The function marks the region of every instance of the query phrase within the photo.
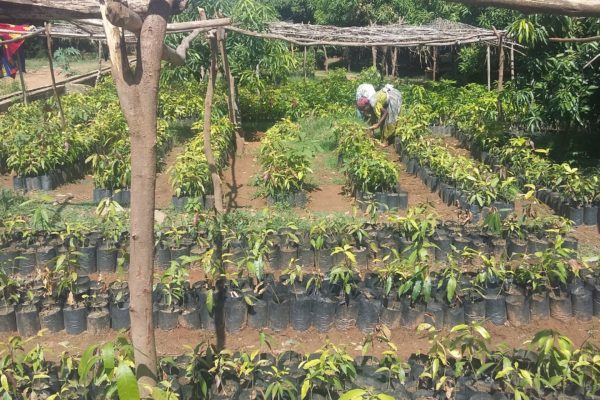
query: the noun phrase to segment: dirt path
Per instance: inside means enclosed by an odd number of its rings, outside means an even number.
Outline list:
[[[278,333],[268,329],[263,330],[271,336],[270,342],[274,353],[278,354],[287,350],[293,350],[304,354],[314,352],[325,344],[327,340],[343,348],[354,357],[361,355],[362,348],[366,335],[356,328],[343,331],[334,329],[327,333],[320,333],[314,327],[302,333],[289,328]],[[599,345],[597,320],[590,322],[573,321],[561,322],[554,320],[543,321],[530,324],[525,327],[506,326],[496,326],[489,322],[483,324],[492,336],[492,348],[504,343],[512,348],[526,348],[525,341],[531,339],[535,333],[543,329],[554,329],[568,336],[577,347],[588,339],[594,344]],[[57,360],[63,351],[80,356],[88,345],[111,341],[122,335],[130,338],[129,332],[119,333],[111,330],[98,336],[87,332],[74,336],[68,335],[63,331],[32,338],[26,345],[26,349],[31,349],[37,344],[44,346],[46,357],[51,360]],[[214,331],[177,328],[170,331],[156,330],[156,345],[160,355],[178,355],[187,352],[196,345],[202,342],[217,343]],[[431,346],[425,336],[410,329],[398,328],[392,330],[392,342],[398,346],[398,355],[405,361],[412,353],[427,352]],[[237,333],[226,333],[225,344],[228,350],[248,352],[259,348],[258,331],[248,327]],[[373,349],[369,353],[378,356],[387,349],[375,340]],[[11,335],[6,333],[0,333],[0,343],[6,342]]]

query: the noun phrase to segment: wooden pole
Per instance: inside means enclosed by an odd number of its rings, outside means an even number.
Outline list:
[[[235,79],[232,75],[228,60],[228,56],[225,48],[226,32],[223,28],[218,29],[219,39],[218,41],[219,49],[223,63],[223,67],[226,77],[226,81],[228,88],[228,99],[229,115],[231,122],[236,126],[236,151],[239,155],[243,152],[244,146],[244,140],[240,134],[240,126],[241,122],[239,113],[237,107],[235,88]]]
[[[376,68],[377,66],[377,48],[378,47],[374,46],[372,48],[372,66]]]
[[[487,46],[487,54],[486,58],[487,64],[487,82],[488,90],[491,90],[491,53],[490,46]]]
[[[23,72],[23,68],[19,54],[16,54],[16,58],[19,76],[22,93],[23,99],[24,104],[27,105],[28,103],[28,99],[26,86],[24,77]]]
[[[438,69],[437,61],[438,63],[437,54],[438,52],[437,47],[433,47],[433,77],[432,75],[433,81],[436,81],[437,79],[437,67]]]
[[[397,76],[397,66],[398,48],[396,47],[395,46],[392,50],[392,76],[395,77]]]
[[[499,92],[503,90],[504,75],[505,57],[504,49],[503,44],[503,37],[500,33],[499,35],[499,39],[498,43],[499,49],[499,71],[497,89]]]
[[[304,80],[308,79],[307,78],[307,48],[308,47],[304,46],[303,60],[303,64]]]
[[[65,116],[64,118],[64,113],[61,102],[56,86],[56,82],[54,73],[53,62],[52,45],[52,41],[50,33],[51,25],[50,23],[45,23],[45,32],[47,40],[47,48],[49,64],[50,69],[52,86],[53,90],[57,103],[61,120],[61,125],[63,129],[66,127]]]
[[[102,41],[100,40],[97,41],[98,47],[98,69],[95,82],[95,86],[96,84],[97,86],[101,77],[102,61],[103,52],[102,51]]]
[[[511,80],[514,80],[515,78],[515,61],[514,56],[515,58],[514,44],[511,44],[511,51],[510,55],[511,63]]]
[[[324,55],[325,59],[324,63],[325,71],[328,72],[328,55],[326,46],[323,46]]]

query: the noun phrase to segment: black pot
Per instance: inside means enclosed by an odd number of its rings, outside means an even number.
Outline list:
[[[164,248],[160,246],[156,248],[155,253],[155,266],[160,269],[165,269],[169,267],[171,262],[171,250],[168,248]]]
[[[87,327],[87,310],[84,306],[80,305],[73,306],[66,306],[63,310],[64,324],[66,333],[72,335],[76,335],[86,331]]]
[[[465,308],[461,305],[454,305],[445,307],[444,312],[444,324],[445,328],[450,329],[455,326],[460,325],[465,323]]]
[[[293,246],[283,246],[280,248],[281,254],[281,267],[286,269],[289,265],[292,259],[298,259],[297,247]]]
[[[498,325],[503,325],[506,321],[507,316],[506,313],[506,308],[505,297],[502,292],[501,288],[488,288],[484,297],[486,306],[486,318],[490,320],[493,324]]]
[[[268,320],[268,305],[266,299],[260,298],[253,301],[254,304],[248,306],[248,325],[252,328],[257,329],[261,329],[267,326]]]
[[[162,330],[171,330],[176,328],[178,324],[178,321],[181,310],[178,308],[174,308],[169,306],[167,307],[163,307],[159,308],[158,313],[158,328]]]
[[[550,317],[550,307],[548,293],[544,292],[542,293],[537,293],[533,294],[530,298],[530,312],[532,321],[537,321],[548,320]]]
[[[27,191],[26,178],[22,176],[13,176],[13,189],[16,191],[23,192]]]
[[[522,293],[517,291],[513,293],[509,292],[506,296],[505,300],[506,304],[506,312],[507,318],[510,323],[515,326],[524,326],[530,323],[531,316],[530,311],[530,305],[529,298]]]
[[[44,191],[50,191],[54,189],[55,188],[54,183],[50,175],[49,174],[45,174],[40,176],[40,180],[41,190]]]
[[[375,292],[368,290],[364,290],[358,300],[359,306],[357,320],[357,327],[363,332],[368,333],[372,333],[379,321],[380,307],[380,302]]]
[[[296,291],[293,291],[290,300],[290,317],[291,325],[294,330],[302,332],[307,330],[312,326],[313,308],[314,299],[303,290]]]
[[[40,247],[36,250],[36,264],[41,267],[47,267],[53,270],[55,263],[55,259],[57,255],[55,247],[50,246],[46,246]]]
[[[428,302],[424,316],[424,322],[429,324],[437,328],[437,329],[441,329],[444,325],[444,311],[441,303],[436,301],[432,300]]]
[[[402,314],[401,325],[403,328],[414,329],[421,323],[423,322],[425,317],[426,307],[424,304],[417,304],[411,305],[409,299],[403,298],[402,300],[403,306],[403,310]]]
[[[42,309],[39,314],[41,329],[46,329],[50,332],[58,332],[64,330],[64,319],[62,310],[59,306],[55,305]]]
[[[179,258],[185,256],[189,256],[190,254],[190,247],[186,246],[182,246],[178,248],[171,248],[170,250],[171,260],[179,260]]]
[[[398,194],[398,208],[404,210],[408,208],[408,192],[404,191],[400,191]]]
[[[119,303],[112,303],[110,307],[110,311],[111,325],[112,329],[117,331],[125,329],[129,329],[130,325],[129,302],[121,302]]]
[[[391,329],[395,329],[399,327],[402,316],[402,304],[398,301],[391,299],[383,298],[383,300],[381,309],[380,322],[386,326]]]
[[[387,194],[387,201],[388,211],[392,211],[400,209],[401,202],[399,193],[391,192]]]
[[[598,222],[598,206],[596,205],[588,205],[584,207],[584,211],[583,222],[585,225],[592,226],[597,224]]]
[[[41,189],[41,181],[39,176],[35,176],[33,177],[27,177],[26,180],[26,187],[27,191],[40,191]]]
[[[185,207],[189,199],[190,198],[185,196],[183,197],[179,197],[173,196],[172,199],[172,203],[175,209],[177,210],[181,210],[185,209]]]
[[[184,308],[179,316],[178,322],[181,327],[189,329],[201,329],[201,323],[200,310],[195,307],[190,308]]]
[[[313,307],[313,324],[317,331],[322,332],[328,332],[332,327],[334,323],[336,308],[336,301],[331,297],[319,294],[316,298]]]
[[[551,317],[560,321],[566,322],[570,320],[572,316],[572,309],[571,296],[565,293],[559,293],[559,294],[551,292],[549,296],[550,309],[550,313]]]
[[[111,319],[109,311],[106,309],[102,309],[100,310],[96,310],[92,312],[87,315],[87,329],[90,333],[95,335],[104,334],[110,330],[110,325]]]
[[[237,292],[229,292],[225,299],[224,308],[225,326],[227,333],[233,333],[238,332],[246,326],[247,318],[247,307],[242,295],[238,294],[239,297],[233,297],[232,294]]]
[[[201,325],[202,329],[211,330],[215,330],[214,311],[214,304],[213,309],[209,311],[207,304],[207,297],[210,293],[203,288],[195,285],[196,293],[198,300],[198,306],[199,308]],[[213,303],[216,303],[216,295],[212,294],[213,298]]]
[[[278,286],[270,297],[268,304],[268,327],[275,331],[280,331],[286,329],[290,323],[290,304],[289,293],[285,287]]]
[[[104,246],[100,246],[97,250],[96,261],[97,268],[97,272],[106,272],[111,273],[116,271],[118,251],[116,247],[109,246],[109,247]]]
[[[32,249],[28,249],[22,252],[19,256],[17,261],[18,269],[19,274],[24,275],[28,275],[33,272],[36,266],[36,257],[35,253]]]
[[[18,273],[18,261],[17,257],[21,254],[18,250],[9,247],[9,248],[0,249],[0,270],[2,270],[8,274],[13,274]]]
[[[584,211],[583,207],[570,205],[566,207],[566,214],[565,216],[571,220],[575,226],[578,226],[583,224],[584,216]]]
[[[589,289],[583,285],[578,285],[572,289],[571,294],[572,308],[573,316],[582,321],[590,321],[594,313],[593,302],[593,291]]]
[[[33,336],[37,334],[41,328],[38,311],[36,307],[32,305],[21,306],[21,307],[17,309],[16,314],[16,322],[17,330],[20,336],[28,337]]]
[[[515,238],[510,238],[507,247],[507,253],[509,257],[511,257],[516,254],[522,254],[526,252],[527,250],[527,241],[521,239]]]
[[[131,194],[129,189],[121,188],[123,189],[121,189],[115,193],[113,193],[113,200],[120,204],[121,206],[125,207],[129,207],[130,203]]]
[[[0,332],[13,332],[17,331],[16,318],[15,311],[13,306],[5,306],[0,308]]]
[[[77,248],[77,257],[81,273],[89,274],[90,273],[95,273],[97,269],[96,266],[96,246],[81,246]]]
[[[347,299],[342,299],[337,302],[336,307],[336,314],[334,322],[336,330],[346,330],[350,329],[355,326],[358,317],[359,309],[359,304],[358,300],[356,296],[353,296]]]
[[[110,189],[100,188],[94,188],[93,191],[93,202],[96,204],[100,203],[103,199],[107,198],[111,198],[112,192]]]

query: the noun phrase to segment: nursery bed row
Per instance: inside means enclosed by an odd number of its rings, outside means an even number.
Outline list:
[[[352,120],[343,120],[335,123],[334,134],[337,144],[338,162],[343,168],[351,188],[362,209],[366,210],[372,203],[382,212],[397,209],[406,209],[408,205],[408,193],[399,189],[399,168],[387,158],[385,152],[377,148],[374,141],[368,134],[364,125]]]
[[[188,203],[194,203],[194,207],[209,210],[213,208],[214,202],[214,196],[211,175],[204,151],[204,138],[201,133],[203,129],[203,121],[198,121],[192,127],[197,136],[188,143],[182,154],[178,156],[175,163],[169,171],[171,183],[174,190],[172,202],[176,209],[184,209]],[[234,147],[235,133],[234,127],[227,117],[221,117],[211,123],[211,145],[218,174],[224,168]]]
[[[225,350],[219,351],[211,345],[201,343],[187,353],[159,359],[158,371],[163,380],[152,392],[185,400],[202,398],[223,399],[350,399],[376,398],[380,400],[440,398],[450,392],[457,399],[505,398],[510,395],[536,399],[579,398],[595,397],[599,389],[597,382],[598,372],[595,360],[598,349],[589,344],[579,349],[565,336],[553,331],[541,331],[532,338],[530,350],[520,349],[490,350],[491,335],[482,327],[475,324],[458,326],[449,333],[441,334],[421,328],[429,337],[431,348],[426,354],[414,354],[404,361],[397,354],[395,343],[387,341],[388,349],[380,359],[369,355],[352,358],[342,345],[327,343],[314,353],[305,354],[289,351],[278,354],[255,351],[250,353]],[[31,397],[42,398],[59,392],[62,398],[134,398],[124,393],[126,387],[135,387],[135,377],[129,365],[132,356],[129,343],[123,339],[110,343],[90,346],[81,358],[67,355],[57,362],[47,361],[43,346],[25,352],[21,338],[13,338],[2,351],[11,353],[0,374],[6,384],[0,388],[0,394],[16,399]],[[535,385],[534,379],[552,383],[545,385]],[[557,364],[557,368],[548,368],[548,363]],[[518,379],[521,375],[531,379]]]

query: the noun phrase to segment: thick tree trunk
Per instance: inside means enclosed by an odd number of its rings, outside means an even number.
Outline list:
[[[495,7],[515,9],[527,13],[543,13],[574,16],[585,17],[600,17],[600,2],[596,0],[449,0],[452,1],[475,6],[484,7],[490,6]]]
[[[157,126],[156,127],[158,93],[163,41],[166,33],[166,22],[172,8],[168,2],[151,0],[148,14],[144,20],[141,28],[138,49],[138,62],[135,72],[131,70],[121,41],[120,30],[110,23],[106,17],[105,7],[101,6],[106,35],[112,62],[112,70],[121,106],[130,130],[132,182],[131,188],[130,261],[128,282],[130,290],[131,339],[133,344],[136,367],[136,375],[142,391],[147,396],[146,387],[155,385],[157,378],[157,360],[154,331],[152,292],[154,241],[154,222]]]
[[[211,56],[211,62],[208,75],[208,81],[207,92],[205,97],[204,122],[203,127],[205,156],[207,160],[209,171],[211,175],[213,186],[214,200],[215,209],[217,213],[224,213],[221,179],[217,169],[211,144],[211,117],[213,99],[214,95],[215,83],[217,76],[217,41],[214,32],[207,35]]]

